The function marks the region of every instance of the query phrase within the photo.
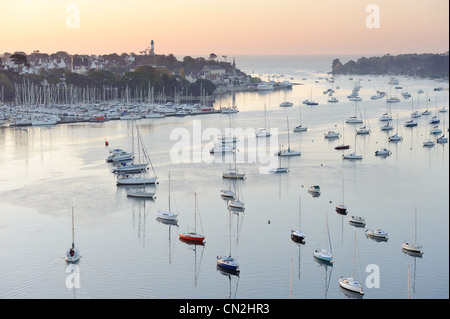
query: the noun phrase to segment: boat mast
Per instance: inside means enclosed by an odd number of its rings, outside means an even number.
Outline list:
[[[332,255],[332,251],[331,242],[329,231],[328,222],[327,214],[326,213],[326,218],[327,234],[328,240],[330,248],[330,252]]]
[[[417,243],[417,208],[415,205],[415,243],[414,241],[416,247]]]
[[[72,209],[72,249],[74,246],[74,221],[73,206]]]
[[[196,234],[196,211],[197,205],[196,192],[194,193],[195,201],[194,216],[194,231]]]
[[[168,198],[169,206],[169,214],[171,212],[170,205],[170,172],[168,177],[169,181],[169,184],[168,182],[169,187],[168,191],[169,190]]]
[[[355,280],[355,273],[356,257],[356,232],[355,230],[354,239],[354,266],[353,277]]]
[[[290,152],[290,142],[289,127],[289,121],[287,116],[287,122],[288,136],[288,152]]]

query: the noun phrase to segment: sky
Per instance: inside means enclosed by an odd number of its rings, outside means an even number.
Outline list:
[[[22,51],[28,54],[36,50],[45,53],[64,51],[73,54],[139,53],[149,47],[152,39],[155,44],[155,54],[173,54],[177,56],[222,55],[245,55],[350,54],[363,54],[442,53],[449,50],[449,0],[443,0],[280,0],[73,0],[0,0],[0,53]]]

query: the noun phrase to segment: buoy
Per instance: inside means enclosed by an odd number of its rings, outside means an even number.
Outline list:
[[[109,143],[105,138],[105,146],[108,146],[109,144]]]

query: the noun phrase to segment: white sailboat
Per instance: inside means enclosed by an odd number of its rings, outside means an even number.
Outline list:
[[[414,253],[418,253],[422,254],[423,252],[423,246],[417,243],[417,207],[415,207],[415,224],[414,239],[414,243],[413,243],[406,241],[403,244],[402,242],[402,247],[403,249]]]
[[[362,118],[358,118],[357,115],[357,104],[355,100],[355,116],[352,116],[348,117],[346,121],[344,121],[348,124],[362,124],[363,122]]]
[[[257,132],[256,133],[256,137],[267,137],[271,136],[271,134],[270,130],[267,129],[268,125],[267,124],[267,116],[266,105],[264,105],[264,114],[265,120],[264,127],[262,128],[258,128]]]
[[[65,256],[65,260],[69,262],[73,262],[77,261],[81,257],[80,254],[80,253],[77,247],[75,247],[74,240],[74,219],[73,206],[72,209],[72,245],[70,249],[66,252]]]
[[[278,166],[276,167],[271,167],[269,170],[269,172],[274,173],[285,173],[289,172],[289,169],[286,167],[281,167],[281,156],[278,156]],[[280,151],[278,152],[281,152],[281,147],[280,145]]]
[[[330,233],[329,235],[328,220],[326,215],[326,234],[327,240],[329,247],[329,252],[327,249],[319,248],[314,250],[313,255],[316,258],[322,261],[328,262],[331,263],[333,258],[331,244]]]
[[[301,152],[291,150],[290,146],[290,142],[289,125],[289,121],[287,117],[287,123],[288,141],[288,147],[289,148],[280,150],[277,154],[279,156],[300,156],[301,154]]]
[[[445,136],[445,117],[444,119],[444,126],[443,124],[444,130],[444,134],[436,139],[436,142],[439,144],[443,144],[448,142],[448,138],[446,137]]]
[[[398,113],[397,115],[397,128],[396,133],[388,138],[389,142],[397,142],[402,140],[403,138],[398,133]]]
[[[239,172],[237,168],[236,157],[236,152],[237,151],[233,152],[233,156],[234,168],[231,168],[231,167],[227,170],[224,171],[222,175],[223,178],[236,179],[245,179],[245,176],[246,174],[242,172]]]
[[[237,181],[234,182],[235,194],[234,198],[231,198],[227,200],[227,206],[230,210],[237,211],[244,211],[245,209],[245,203],[239,198],[243,196],[240,196],[239,186]]]
[[[147,168],[149,164],[148,159],[148,154],[145,153],[143,149],[144,148],[143,141],[140,135],[138,126],[133,121],[132,132],[132,152],[134,155],[134,127],[136,127],[137,136],[138,156],[138,163],[127,163],[121,162],[117,165],[111,168],[112,173],[138,173],[143,171]]]
[[[302,123],[301,106],[301,102],[299,106],[300,114],[300,124],[294,128],[293,132],[302,132],[307,131],[307,127],[303,126]]]
[[[357,151],[341,155],[343,159],[356,160],[360,160],[364,157],[362,155],[356,154],[356,152]],[[355,150],[356,148],[356,135],[355,133]]]
[[[171,183],[170,174],[169,172],[168,181],[168,186],[169,184],[168,191],[168,209],[167,211],[163,210],[159,210],[156,214],[158,220],[159,219],[163,221],[176,222],[177,222],[177,216],[179,215],[171,211],[171,196],[170,198],[171,191]]]
[[[355,231],[354,248],[354,264],[353,277],[340,277],[339,282],[339,283],[341,287],[351,291],[360,293],[361,295],[365,293],[364,292],[361,283],[355,280],[355,276],[356,258],[356,233]]]
[[[116,182],[116,186],[125,185],[138,185],[155,184],[159,183],[153,166],[151,162],[150,157],[147,151],[144,143],[139,133],[138,134],[139,153],[143,152],[142,153],[143,161],[147,162],[146,166],[150,165],[152,169],[153,173],[153,177],[148,176],[147,169],[140,170],[141,174],[138,176],[127,174],[123,174],[119,176]],[[138,133],[138,127],[136,126]]]

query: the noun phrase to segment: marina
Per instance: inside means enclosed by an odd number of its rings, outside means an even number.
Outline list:
[[[439,106],[423,105],[418,111],[430,110],[431,114],[415,118],[413,126],[401,125],[411,120],[411,102],[403,97],[391,104],[386,97],[372,98],[378,90],[388,91],[390,76],[332,76],[328,74],[331,58],[297,57],[280,59],[273,57],[244,57],[236,59],[243,71],[281,82],[288,78],[299,84],[276,90],[261,86],[261,90],[236,92],[218,95],[205,111],[179,113],[187,105],[167,104],[177,110],[155,118],[164,105],[133,102],[128,105],[73,105],[70,110],[85,109],[86,117],[68,119],[69,105],[55,106],[42,112],[65,118],[55,124],[28,125],[24,118],[32,108],[1,105],[0,115],[14,120],[0,126],[0,201],[2,205],[0,224],[0,271],[8,275],[1,279],[0,298],[146,298],[181,299],[187,297],[225,299],[229,297],[259,299],[322,299],[352,298],[340,289],[339,278],[351,274],[354,267],[359,284],[363,285],[365,299],[440,299],[449,299],[449,213],[449,144],[436,142],[433,147],[423,147],[424,141],[448,136],[449,113],[437,111],[449,107],[448,82],[410,77],[395,77],[401,85],[413,93],[423,89]],[[136,125],[151,164],[151,169],[138,170],[125,177],[111,171],[124,167],[107,159],[116,149],[128,154]],[[65,252],[72,241],[72,207],[75,214],[75,240],[81,256],[75,264],[80,280],[80,287],[68,289],[66,282],[69,275]],[[198,225],[200,216],[204,241],[199,246],[179,238],[189,226]],[[370,128],[370,134],[356,134],[362,122],[344,123],[349,116],[355,114],[355,103],[365,110],[364,125]],[[213,149],[215,136],[209,132],[226,132],[234,128],[238,139]],[[313,255],[316,249],[327,246],[330,237],[332,244],[332,265],[320,263]],[[425,253],[418,256],[401,250],[405,241],[413,242],[416,234]],[[304,242],[291,240],[291,231],[299,225],[299,195],[301,199],[301,231],[308,235]],[[358,161],[344,160],[349,151],[335,147],[343,143],[343,135],[358,155]],[[379,270],[379,287],[370,286],[369,275],[374,264]],[[269,117],[271,136],[256,137],[256,133]],[[102,119],[125,110],[141,117]],[[264,155],[289,174],[273,174]],[[277,156],[273,153],[286,148],[296,150],[300,156]],[[344,176],[346,213],[339,214],[335,206],[343,202]],[[308,130],[294,132],[300,114]],[[392,130],[384,130],[381,114],[388,115]],[[355,88],[357,79],[359,87],[357,102],[348,98]],[[222,112],[233,100],[239,112]],[[333,95],[340,103],[330,102],[327,87],[334,86]],[[185,135],[189,137],[188,148],[177,148]],[[236,174],[237,166],[246,178],[224,175],[225,171]],[[443,133],[429,134],[437,122]],[[359,227],[349,224],[349,217],[357,217]],[[393,131],[402,137],[397,141],[390,141]],[[417,220],[411,217],[415,207],[420,213]],[[280,106],[286,100],[295,102],[289,107]],[[289,269],[292,259],[293,275],[290,280]],[[315,100],[313,104],[301,103],[306,99]],[[194,196],[201,212],[195,211]],[[413,282],[413,289],[409,290],[408,281]]]

